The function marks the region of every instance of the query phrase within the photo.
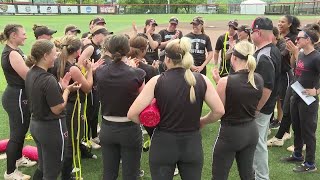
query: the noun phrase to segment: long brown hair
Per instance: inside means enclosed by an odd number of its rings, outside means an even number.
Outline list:
[[[61,52],[58,58],[59,60],[59,66],[57,69],[57,75],[62,78],[64,75],[65,70],[65,66],[68,60],[68,57],[79,50],[81,47],[81,40],[77,37],[73,35],[69,35],[67,36],[66,36],[61,39],[61,43],[59,47],[57,48],[60,48],[60,52]]]

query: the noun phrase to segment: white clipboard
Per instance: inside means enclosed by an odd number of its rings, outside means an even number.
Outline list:
[[[304,94],[301,93],[306,89],[297,81],[291,85],[292,89],[302,98],[307,105],[309,105],[315,101],[316,99],[312,96],[308,96]]]

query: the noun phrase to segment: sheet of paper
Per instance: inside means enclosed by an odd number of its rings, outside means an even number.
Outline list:
[[[303,86],[297,81],[291,85],[292,89],[302,98],[307,105],[309,105],[316,100],[313,96],[308,96],[301,93],[305,90]]]

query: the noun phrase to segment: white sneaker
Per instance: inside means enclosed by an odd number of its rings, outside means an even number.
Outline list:
[[[294,145],[290,146],[286,149],[289,150],[287,151],[294,152]],[[306,145],[304,143],[303,150],[304,152],[306,149]]]
[[[7,180],[27,180],[31,179],[31,176],[24,174],[17,169],[15,171],[10,174],[7,174],[5,171],[4,175],[4,179]]]
[[[92,139],[91,137],[91,141],[93,141],[95,143],[100,145],[100,141],[99,137],[96,137]]]
[[[285,141],[291,139],[292,135],[291,137],[291,133],[287,133],[287,131],[283,136],[282,140],[283,139]]]
[[[174,177],[175,176],[179,174],[179,170],[176,166],[174,173]]]
[[[282,147],[284,143],[283,139],[279,139],[275,137],[272,138],[267,141],[267,145],[268,147],[275,146]]]
[[[23,167],[21,166],[26,167],[31,167],[37,164],[37,163],[36,161],[32,161],[28,158],[24,156],[21,157],[21,158],[16,161],[16,167]]]
[[[98,144],[96,144],[93,140],[89,140],[91,141],[91,145],[92,149],[99,149],[102,147]]]

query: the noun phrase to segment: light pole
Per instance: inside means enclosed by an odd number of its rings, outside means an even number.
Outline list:
[[[170,14],[170,0],[167,0],[168,4],[168,14]]]

